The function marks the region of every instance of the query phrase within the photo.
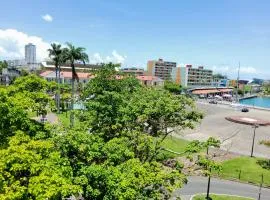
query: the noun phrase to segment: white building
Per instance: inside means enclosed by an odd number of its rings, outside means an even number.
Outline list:
[[[36,46],[31,43],[27,44],[29,45],[25,45],[25,61],[31,68],[31,65],[35,66],[37,62],[36,61]]]
[[[26,66],[26,63],[24,59],[16,59],[14,60],[7,60],[8,66],[8,67],[13,68],[15,67]]]

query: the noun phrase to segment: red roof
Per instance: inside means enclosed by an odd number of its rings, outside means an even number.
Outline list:
[[[83,79],[90,78],[94,78],[94,75],[92,75],[89,73],[87,73],[77,72],[78,77],[81,78],[85,78]],[[72,78],[72,72],[61,72],[60,75],[65,78]]]
[[[213,93],[226,92],[230,92],[233,90],[229,88],[215,89],[216,88],[210,89],[210,88],[208,89],[198,89],[191,92],[194,94],[209,94]]]
[[[41,73],[40,76],[44,77],[53,72],[54,71],[45,71]]]
[[[157,81],[160,79],[158,77],[154,76],[149,76],[151,75],[147,76],[148,75],[144,76],[137,76],[136,78],[142,81]]]
[[[90,78],[94,78],[94,75],[93,75],[89,73],[77,72],[78,77],[84,79]],[[72,72],[62,72],[60,73],[61,77],[66,78],[72,78]],[[40,76],[45,77],[49,75],[50,73],[54,73],[55,76],[55,72],[53,71],[45,71],[41,73]]]

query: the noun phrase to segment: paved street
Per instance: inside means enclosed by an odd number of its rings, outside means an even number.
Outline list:
[[[231,181],[217,179],[212,177],[211,181],[210,192],[212,193],[223,194],[236,195],[254,198],[257,199],[259,191],[259,187],[247,184],[240,183]],[[174,197],[176,197],[180,195],[180,193],[183,200],[188,200],[193,194],[202,193],[206,193],[207,187],[207,181],[208,181],[207,177],[198,177],[192,176],[194,177],[188,177],[188,184],[179,190],[175,192]],[[270,198],[270,189],[262,188],[261,199],[262,200],[269,200]]]
[[[210,137],[214,137],[218,138],[222,141],[224,141],[221,146],[221,149],[226,150],[240,154],[246,155],[250,155],[251,148],[252,144],[253,128],[248,125],[237,124],[226,120],[225,117],[232,116],[241,116],[259,118],[259,119],[268,120],[270,119],[270,111],[252,109],[247,113],[243,113],[227,105],[214,105],[207,103],[197,103],[198,108],[205,114],[204,118],[200,124],[193,130],[187,130],[183,131],[182,135],[174,135],[177,137],[181,137],[188,140],[205,140]],[[258,157],[262,157],[269,158],[270,152],[270,148],[259,144],[262,140],[270,140],[270,126],[265,127],[260,127],[256,130],[256,134],[254,151],[254,155]]]

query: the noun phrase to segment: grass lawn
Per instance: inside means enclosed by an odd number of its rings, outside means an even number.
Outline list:
[[[185,149],[187,145],[189,142],[189,141],[173,137],[170,136],[168,137],[162,142],[162,146],[167,149],[169,149],[176,152],[182,153]],[[179,155],[165,151],[162,152],[164,153],[165,157],[169,158],[173,158],[179,156]]]
[[[163,141],[162,145],[164,148],[168,148],[169,149],[180,153],[184,151],[186,147],[189,142],[189,141],[182,139],[177,138],[169,136],[170,137],[168,137]]]
[[[69,127],[70,123],[70,112],[64,112],[56,115],[58,116],[61,123],[64,127]]]
[[[235,158],[230,160],[224,161],[222,164],[223,168],[219,175],[222,178],[232,178],[239,179],[239,174],[241,169],[240,181],[249,182],[253,183],[260,184],[261,180],[261,176],[263,173],[264,185],[266,186],[270,186],[270,170],[262,168],[257,162],[259,161],[263,161],[263,159],[254,158],[248,157],[238,157],[240,158]]]
[[[56,115],[58,116],[60,121],[63,126],[63,127],[68,128],[70,127],[70,111],[66,112],[64,112]],[[80,126],[80,122],[79,121],[76,117],[76,115],[74,116],[75,118],[75,122],[74,120],[75,126],[75,127],[78,126]]]
[[[255,200],[252,198],[240,197],[234,196],[220,195],[216,195],[212,194],[209,196],[213,199],[211,200]],[[202,194],[204,195],[197,195],[193,197],[193,200],[205,200],[206,194]]]

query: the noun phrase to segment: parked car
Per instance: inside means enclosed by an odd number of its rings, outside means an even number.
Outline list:
[[[249,112],[249,109],[247,107],[243,107],[241,110],[241,112]]]
[[[211,104],[217,104],[217,101],[216,100],[212,100],[208,102]]]

